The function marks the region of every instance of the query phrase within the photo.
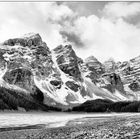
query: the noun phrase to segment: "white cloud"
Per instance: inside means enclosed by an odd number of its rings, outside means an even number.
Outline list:
[[[124,17],[133,16],[138,15],[136,14],[140,13],[140,3],[138,2],[110,2],[110,3],[106,5],[103,12],[109,17],[116,18]]]
[[[119,3],[114,2],[107,4],[103,10],[109,16],[103,17],[99,17],[93,14],[88,16],[79,16],[75,13],[67,6],[62,4],[58,5],[53,2],[43,2],[39,3],[39,2],[30,3],[24,2],[26,3],[0,3],[0,42],[6,40],[6,39],[20,36],[29,32],[36,32],[40,34],[45,42],[47,43],[50,48],[53,48],[62,43],[63,43],[62,33],[59,31],[64,31],[63,34],[67,36],[74,46],[76,52],[80,57],[85,58],[89,56],[89,55],[93,55],[99,59],[100,61],[104,61],[112,56],[116,60],[127,60],[136,56],[140,54],[140,38],[139,40],[140,34],[140,29],[134,25],[126,22],[122,17],[132,16],[138,13],[139,9],[136,3]],[[115,17],[115,22],[110,18]],[[120,4],[123,9],[116,9],[120,7]],[[112,13],[111,15],[108,13]],[[79,46],[76,45],[79,44]]]
[[[85,46],[80,48],[75,46],[78,55],[84,58],[88,57],[89,55],[93,55],[103,62],[104,61],[110,57],[113,57],[115,60],[120,61],[124,61],[137,56],[140,55],[140,50],[139,46],[140,42],[139,35],[140,37],[140,29],[135,26],[135,25],[127,23],[126,21],[121,18],[116,19],[115,23],[114,21],[113,21],[109,18],[100,18],[95,15],[91,15],[87,17],[80,17],[75,20],[74,25],[74,26],[65,28],[65,31],[70,32],[77,34],[80,39],[84,44],[84,45]]]
[[[60,20],[69,16],[72,16],[73,13],[71,9],[70,9],[66,6],[62,5],[58,5],[54,2],[40,2],[42,3],[36,2],[24,2],[26,3],[16,2],[9,3],[5,2],[7,3],[0,3],[0,42],[1,42],[9,38],[17,37],[27,33],[30,32],[35,32],[39,33],[46,42],[47,42],[48,46],[55,48],[57,45],[63,42],[61,35],[59,34],[60,26],[59,24],[53,24],[49,21],[50,19],[55,20]]]

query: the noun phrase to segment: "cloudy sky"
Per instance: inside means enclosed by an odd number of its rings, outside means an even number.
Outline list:
[[[140,55],[140,2],[23,2],[5,2],[0,2],[0,43],[9,38],[21,36],[24,34],[31,32],[39,33],[42,37],[44,41],[48,44],[49,48],[51,49],[61,44],[72,44],[78,56],[85,58],[91,55],[95,56],[102,62],[112,57],[117,61],[124,61]]]

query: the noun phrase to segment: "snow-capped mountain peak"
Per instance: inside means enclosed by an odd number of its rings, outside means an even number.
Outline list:
[[[134,100],[138,100],[137,96],[132,92],[125,91],[125,86],[121,80],[119,73],[112,72],[106,73],[105,69],[105,65],[100,62],[93,56],[83,60],[77,56],[71,45],[61,45],[52,50],[50,50],[46,43],[42,41],[42,37],[38,34],[30,33],[23,36],[23,37],[6,40],[0,47],[0,86],[5,88],[9,88],[13,90],[18,90],[22,91],[30,96],[38,102],[47,105],[55,106],[60,107],[68,107],[77,105],[82,103],[88,100],[101,99],[108,99],[114,101]]]

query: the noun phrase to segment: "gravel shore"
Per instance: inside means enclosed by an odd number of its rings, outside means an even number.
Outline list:
[[[140,138],[140,115],[134,115],[130,116],[126,116],[106,117],[101,119],[99,118],[94,118],[90,117],[77,119],[69,121],[66,125],[67,126],[52,128],[46,128],[43,124],[42,127],[36,127],[23,128],[19,130],[11,130],[13,129],[7,130],[0,130],[0,139],[26,139],[26,138],[31,139],[52,139],[50,138],[59,139],[63,139],[61,138],[70,139],[90,139],[94,138],[94,139],[98,138],[101,139],[105,138],[109,138],[114,139],[112,138],[125,139],[136,139]]]

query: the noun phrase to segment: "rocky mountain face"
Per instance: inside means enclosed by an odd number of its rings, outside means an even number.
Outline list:
[[[111,58],[109,60],[105,61],[103,65],[104,65],[105,69],[105,72],[108,73],[115,72],[116,68],[116,64],[114,60]]]
[[[42,39],[39,34],[30,33],[22,37],[7,40],[0,45],[0,89],[5,93],[0,95],[0,103],[5,103],[4,110],[9,105],[9,101],[13,99],[17,101],[16,108],[24,108],[25,110],[25,105],[21,104],[22,100],[21,96],[24,97],[24,102],[26,102],[39,105],[41,109],[42,108],[53,106],[53,107],[66,108],[76,106],[83,103],[88,100],[103,99],[110,100],[114,102],[121,101],[130,101],[139,100],[138,95],[140,88],[139,73],[139,69],[140,57],[133,59],[128,62],[122,62],[116,63],[111,59],[103,64],[97,60],[94,56],[91,56],[84,60],[83,60],[77,56],[71,45],[61,45],[52,50],[50,50],[46,43]],[[8,97],[8,101],[4,98],[7,92]],[[14,92],[14,96],[10,93],[9,95],[9,91]]]
[[[94,84],[95,83],[96,83],[98,79],[105,71],[104,65],[103,65],[93,56],[89,56],[89,57],[85,59],[81,67],[81,70],[82,68],[84,75],[85,73],[85,76],[90,78]],[[85,68],[85,72],[84,70]]]
[[[116,74],[117,72],[120,76],[122,80],[124,86],[127,92],[131,92],[135,93],[138,97],[139,99],[140,97],[140,56],[136,57],[132,59],[129,61],[122,62],[116,63]]]

